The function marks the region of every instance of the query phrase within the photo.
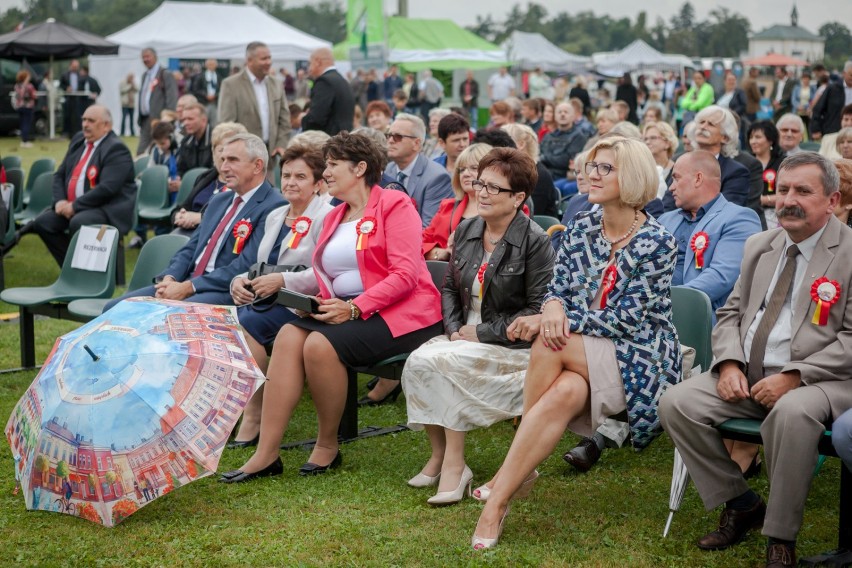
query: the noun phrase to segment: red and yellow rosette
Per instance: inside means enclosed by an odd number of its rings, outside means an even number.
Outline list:
[[[764,182],[766,182],[767,186],[767,192],[774,192],[774,184],[777,178],[777,174],[775,170],[769,168],[764,170],[763,177]]]
[[[710,241],[709,235],[705,231],[700,231],[694,234],[690,242],[690,248],[695,254],[695,269],[704,269],[704,251],[708,248]]]
[[[607,267],[604,273],[602,280],[601,297],[601,308],[606,308],[609,293],[614,289],[617,278],[617,270],[616,265],[612,264]]]
[[[369,236],[375,234],[377,227],[377,220],[373,217],[369,216],[365,216],[356,224],[357,239],[356,250],[363,250],[367,248]]]
[[[291,230],[291,237],[287,245],[288,248],[295,249],[298,247],[301,240],[309,231],[312,221],[310,218],[303,216],[299,216],[293,223]]]
[[[95,165],[91,165],[87,170],[87,180],[88,178],[90,188],[94,187],[97,182],[98,170]]]
[[[487,271],[488,263],[484,262],[479,268],[476,276],[478,281],[480,285],[479,290],[479,298],[481,301],[483,297],[484,285],[484,276],[486,269]]]
[[[253,227],[248,219],[242,219],[233,226],[233,236],[236,238],[233,250],[233,254],[240,254],[244,247],[246,241],[252,232]]]
[[[836,303],[839,299],[841,291],[841,287],[837,281],[829,279],[823,276],[813,282],[811,289],[811,297],[817,304],[811,323],[822,326],[826,325],[828,321],[830,306]]]

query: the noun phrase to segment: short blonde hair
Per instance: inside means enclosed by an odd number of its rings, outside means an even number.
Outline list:
[[[213,149],[220,144],[226,139],[237,134],[247,133],[246,127],[240,123],[232,122],[223,122],[214,127],[211,133],[211,145]]]
[[[462,199],[465,194],[461,186],[459,170],[462,167],[467,167],[470,165],[478,165],[482,158],[492,150],[493,146],[483,143],[476,143],[469,146],[462,151],[456,160],[455,166],[452,177],[452,186],[457,199]]]
[[[841,196],[840,205],[845,206],[852,205],[852,160],[846,159],[838,159],[833,162],[838,171],[840,178],[840,183],[839,187]],[[852,128],[845,129],[846,130],[850,130],[850,134],[852,134]]]
[[[615,156],[614,164],[622,203],[636,209],[641,208],[656,197],[659,184],[659,178],[653,157],[647,146],[639,140],[617,137],[608,137],[597,142],[588,152],[586,159],[587,163],[595,160],[597,153],[601,150],[611,150]]]
[[[852,138],[852,127],[847,127],[840,130],[837,134],[835,141],[835,147],[838,152],[840,151],[840,144],[844,141]]]
[[[293,136],[288,144],[288,148],[295,145],[309,146],[321,150],[325,144],[331,137],[330,135],[323,131],[317,130],[307,130]]]
[[[627,121],[622,121],[615,124],[607,134],[608,135],[613,135],[632,139],[641,140],[642,135],[638,127],[632,123]]]
[[[609,120],[613,125],[617,124],[621,120],[618,112],[611,108],[606,108],[598,111],[596,115],[595,120],[596,124],[601,118],[605,118]]]
[[[534,162],[538,162],[540,153],[538,138],[535,132],[529,126],[517,123],[510,123],[502,126],[501,129],[507,132],[512,137],[519,149],[523,144],[523,150]]]
[[[663,121],[658,121],[658,122],[646,124],[642,129],[642,135],[645,136],[648,130],[652,129],[656,129],[660,135],[668,144],[667,154],[670,159],[672,157],[678,146],[679,140],[673,128],[667,123]]]

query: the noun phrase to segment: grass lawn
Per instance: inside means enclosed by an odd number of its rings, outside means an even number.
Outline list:
[[[404,483],[418,471],[428,457],[428,441],[423,433],[406,432],[357,442],[343,447],[344,467],[328,475],[301,479],[295,472],[308,456],[303,450],[282,451],[286,474],[235,486],[218,484],[215,477],[205,478],[152,502],[116,528],[107,529],[81,519],[45,512],[26,512],[22,495],[14,495],[13,461],[7,442],[0,446],[0,553],[7,563],[25,566],[316,566],[446,566],[479,565],[680,567],[685,566],[758,566],[764,561],[765,539],[755,533],[731,551],[705,553],[693,546],[696,539],[714,526],[718,512],[705,512],[694,488],[690,487],[667,540],[660,537],[667,514],[673,445],[665,435],[639,455],[628,449],[606,452],[599,465],[588,474],[575,474],[560,458],[578,439],[567,434],[555,453],[539,468],[542,474],[530,498],[514,504],[500,545],[492,551],[474,553],[468,544],[482,505],[470,498],[453,507],[434,509],[425,503],[434,490],[414,490]],[[813,483],[798,547],[800,555],[810,555],[836,546],[839,460],[829,460]],[[37,236],[27,235],[5,261],[7,287],[48,284],[55,279],[59,271]],[[478,486],[495,473],[513,437],[512,425],[503,423],[469,434],[467,456]],[[3,424],[36,372],[30,371],[0,375],[0,418]],[[0,369],[20,366],[17,321],[0,322]],[[57,337],[79,324],[41,319],[36,321],[37,361],[42,362]],[[361,411],[361,426],[404,423],[405,406],[401,399],[395,404]],[[306,396],[284,438],[290,441],[311,437],[315,431],[315,414]],[[66,146],[64,142],[40,143],[21,152],[25,168],[36,158],[50,154],[60,161]],[[238,468],[252,450],[226,450],[220,465],[222,471]],[[1,154],[18,153],[16,140],[6,139],[0,141]],[[765,473],[753,485],[762,496],[769,494]],[[128,251],[128,279],[137,251]],[[0,313],[16,312],[15,307],[0,303]]]

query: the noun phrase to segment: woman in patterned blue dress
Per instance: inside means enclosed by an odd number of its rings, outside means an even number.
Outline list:
[[[656,407],[663,390],[679,380],[681,363],[678,339],[671,318],[670,286],[677,250],[675,239],[655,220],[640,209],[655,196],[658,180],[653,157],[647,147],[639,141],[616,137],[600,140],[588,153],[584,169],[590,185],[589,201],[600,207],[577,215],[565,231],[541,314],[517,319],[507,331],[526,341],[536,336],[525,381],[523,419],[501,469],[492,481],[478,491],[487,500],[472,540],[474,550],[496,546],[512,497],[526,495],[537,476],[534,468],[551,454],[566,428],[588,437],[608,417],[626,411],[634,449],[644,449],[661,431]]]

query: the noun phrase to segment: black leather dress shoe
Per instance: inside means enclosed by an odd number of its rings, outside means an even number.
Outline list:
[[[240,470],[226,472],[219,478],[219,482],[226,483],[239,483],[262,477],[276,476],[283,474],[283,463],[279,456],[273,463],[259,471],[251,473],[246,473]]]
[[[227,449],[238,449],[257,446],[259,439],[259,434],[252,439],[247,441],[240,441],[234,440],[227,443],[226,446]]]
[[[761,498],[750,510],[737,510],[725,508],[721,515],[718,529],[702,537],[698,542],[698,547],[705,550],[722,550],[734,545],[741,541],[750,529],[762,527],[767,507]]]
[[[325,466],[321,466],[310,462],[306,463],[299,468],[299,476],[306,476],[322,474],[330,470],[338,468],[342,463],[342,454],[338,451],[331,463]]]
[[[601,451],[593,439],[585,437],[580,442],[575,448],[563,455],[564,460],[580,472],[587,472],[600,459]]]
[[[795,547],[785,544],[778,543],[768,544],[767,551],[767,557],[766,568],[784,568],[797,566]]]

